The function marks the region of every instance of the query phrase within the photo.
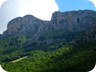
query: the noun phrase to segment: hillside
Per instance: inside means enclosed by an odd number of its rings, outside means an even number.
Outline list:
[[[7,30],[1,35],[0,36],[1,37],[0,42],[0,62],[4,68],[5,69],[8,71],[13,72],[71,72],[85,72],[91,70],[96,62],[96,19],[96,13],[95,11],[87,10],[79,10],[81,11],[77,11],[61,12],[57,12],[53,13],[51,20],[52,21],[44,21],[37,18],[31,15],[27,15],[23,17],[19,17],[12,20],[8,23]],[[18,61],[14,63],[11,63],[15,61]],[[21,59],[24,58],[26,59]],[[90,67],[89,65],[90,63]]]

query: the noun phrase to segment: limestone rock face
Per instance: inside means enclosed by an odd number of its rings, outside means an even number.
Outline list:
[[[51,21],[52,23],[50,24],[54,25],[51,27],[54,27],[56,29],[60,29],[65,30],[63,29],[70,31],[80,31],[85,29],[91,26],[92,25],[96,24],[96,12],[89,10],[81,10],[79,11],[72,11],[61,13],[62,12],[57,12],[53,13],[52,20]]]
[[[24,34],[30,33],[34,33],[38,30],[41,25],[42,27],[43,21],[40,20],[30,15],[27,15],[22,18],[20,17],[14,19],[8,23],[7,29],[4,33],[4,35],[17,34],[21,33]]]
[[[77,11],[61,12],[54,12],[52,16],[51,21],[44,21],[37,18],[33,16],[29,15],[27,15],[23,17],[19,17],[12,20],[8,23],[7,29],[3,34],[4,36],[8,35],[19,34],[23,34],[27,35],[30,34],[37,37],[41,35],[43,33],[49,32],[52,31],[66,31],[75,32],[79,32],[87,29],[91,27],[91,26],[95,26],[96,24],[96,13],[95,11],[87,10],[79,10],[81,11]]]

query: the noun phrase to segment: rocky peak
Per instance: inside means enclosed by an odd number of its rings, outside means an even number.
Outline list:
[[[19,17],[12,20],[8,23],[7,30],[2,34],[4,35],[8,35],[13,34],[17,33],[15,34],[20,33],[25,33],[26,34],[28,32],[32,32],[36,30],[39,26],[40,25],[42,24],[42,21],[39,19],[31,15],[27,15],[23,17]]]
[[[56,29],[58,29],[57,27],[61,27],[59,29],[60,29],[64,30],[62,29],[67,29],[69,31],[80,31],[86,29],[88,27],[90,26],[88,25],[96,24],[96,12],[91,10],[78,10],[80,11],[75,11],[61,12],[57,12],[53,13],[51,21],[54,26],[52,26]]]
[[[31,15],[27,15],[23,17],[19,17],[12,20],[8,23],[7,29],[3,34],[3,35],[18,34],[18,33],[23,34],[27,34],[30,33],[28,34],[38,35],[36,34],[40,35],[40,33],[48,32],[49,31],[56,30],[57,32],[57,30],[61,31],[59,30],[65,31],[78,32],[84,30],[93,25],[96,25],[96,12],[91,10],[78,10],[80,11],[76,11],[60,12],[54,12],[52,15],[51,21],[44,21],[37,18]]]

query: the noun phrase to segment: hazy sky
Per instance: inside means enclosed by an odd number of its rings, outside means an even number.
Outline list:
[[[7,25],[10,20],[14,18],[19,16],[23,16],[27,14],[29,14],[34,15],[34,16],[43,20],[50,20],[53,12],[55,11],[59,11],[58,10],[62,12],[66,11],[77,10],[82,10],[87,9],[96,10],[95,5],[92,3],[93,1],[96,5],[96,0],[91,0],[92,2],[88,1],[90,0],[0,0],[0,7],[1,5],[0,12],[0,33],[1,33],[7,29]]]

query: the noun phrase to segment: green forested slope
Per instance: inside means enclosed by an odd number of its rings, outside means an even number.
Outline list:
[[[87,71],[92,69],[94,66],[96,59],[95,48],[96,50],[96,45],[89,45],[88,48],[76,49],[74,45],[70,44],[72,45],[68,44],[70,45],[64,45],[60,48],[54,51],[45,52],[40,50],[36,50],[31,52],[29,56],[27,58],[20,61],[14,63],[10,62],[4,63],[1,65],[5,68],[4,69],[10,72],[87,72]]]

